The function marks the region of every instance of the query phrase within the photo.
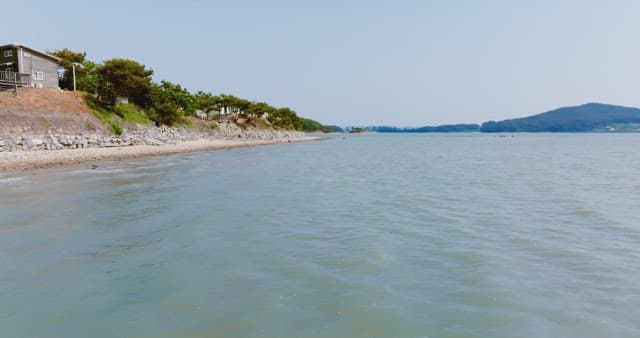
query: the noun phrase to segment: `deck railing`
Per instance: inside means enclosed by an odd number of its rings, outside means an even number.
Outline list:
[[[0,82],[7,84],[11,84],[19,86],[26,86],[30,84],[30,80],[31,76],[30,74],[24,74],[11,71],[0,71]]]

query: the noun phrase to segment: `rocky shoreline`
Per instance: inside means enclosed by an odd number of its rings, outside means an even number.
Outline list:
[[[32,135],[32,134],[0,136],[0,152],[35,151],[73,149],[121,147],[141,145],[159,146],[169,144],[176,144],[181,142],[208,139],[232,139],[273,141],[280,140],[285,141],[300,138],[305,136],[304,132],[250,129],[244,130],[230,123],[219,124],[217,129],[206,132],[196,131],[182,127],[175,128],[167,127],[134,129],[126,132],[120,136],[112,136],[96,134],[70,134],[60,130],[56,132],[49,132],[44,135]]]
[[[36,169],[68,164],[77,164],[101,160],[116,160],[143,156],[162,155],[189,152],[252,146],[313,140],[318,138],[307,136],[304,132],[254,129],[244,130],[232,124],[221,124],[217,129],[205,132],[182,128],[144,128],[128,131],[120,136],[109,136],[94,134],[87,135],[81,134],[50,133],[43,135],[6,136],[0,138],[0,171]]]

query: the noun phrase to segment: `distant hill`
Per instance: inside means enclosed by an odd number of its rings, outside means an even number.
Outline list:
[[[529,117],[505,120],[497,122],[491,121],[483,123],[480,129],[483,132],[580,132],[603,131],[640,131],[640,109],[627,107],[595,103],[589,103],[579,106],[561,108]]]
[[[470,132],[479,131],[480,126],[476,124],[450,124],[452,125],[429,126],[420,127],[416,128],[402,128],[386,126],[369,127],[367,128],[369,131],[382,133],[439,133],[462,132]]]
[[[308,132],[317,132],[332,133],[330,132],[339,133],[344,131],[341,127],[332,125],[324,125],[312,119],[300,118],[302,121],[302,127],[303,131]]]

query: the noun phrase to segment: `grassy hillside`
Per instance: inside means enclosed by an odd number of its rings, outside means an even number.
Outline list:
[[[640,123],[640,109],[627,107],[595,103],[590,103],[584,105],[572,107],[565,107],[528,117],[506,120],[497,122],[491,121],[483,123],[481,127],[481,132],[578,132],[601,131],[635,131],[639,130],[631,125]]]

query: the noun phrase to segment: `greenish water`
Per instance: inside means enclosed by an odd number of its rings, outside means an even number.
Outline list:
[[[324,141],[103,163],[95,170],[79,167],[0,176],[0,337],[639,337],[640,333],[640,134],[519,134],[514,137],[474,134],[442,135],[370,135],[338,137]]]

